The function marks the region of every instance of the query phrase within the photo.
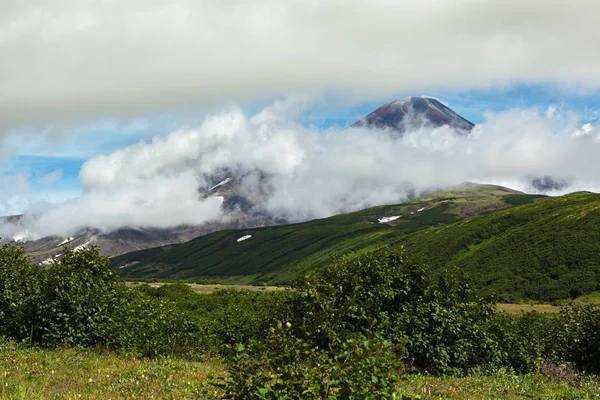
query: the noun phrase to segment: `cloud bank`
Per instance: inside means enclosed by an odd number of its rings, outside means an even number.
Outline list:
[[[142,115],[153,111],[195,104],[212,104],[293,93],[342,93],[356,99],[382,98],[394,93],[458,88],[463,89],[526,83],[550,82],[594,90],[600,86],[600,37],[597,33],[597,16],[600,12],[600,2],[580,0],[507,0],[503,1],[451,0],[397,1],[383,0],[258,0],[254,1],[156,0],[99,1],[79,0],[34,0],[24,1],[0,0],[0,135],[21,126],[94,118]]]
[[[278,102],[249,117],[238,107],[209,117],[198,128],[181,130],[89,159],[81,168],[80,177],[85,189],[82,197],[59,206],[47,207],[38,206],[32,212],[37,218],[26,218],[23,226],[38,237],[53,234],[66,236],[85,226],[109,231],[125,225],[165,227],[183,224],[198,224],[223,217],[222,199],[217,196],[202,200],[201,192],[215,184],[210,176],[243,176],[239,183],[241,192],[253,198],[262,198],[262,208],[272,214],[296,222],[376,205],[403,201],[411,194],[469,181],[500,184],[530,192],[539,190],[539,185],[548,185],[547,175],[569,185],[555,187],[553,194],[585,189],[600,192],[600,131],[596,125],[582,125],[574,115],[561,115],[558,110],[512,110],[499,114],[491,114],[467,136],[459,136],[449,127],[434,128],[418,124],[409,128],[404,137],[398,138],[386,131],[355,129],[321,131],[304,127],[296,122],[300,106],[295,100]]]

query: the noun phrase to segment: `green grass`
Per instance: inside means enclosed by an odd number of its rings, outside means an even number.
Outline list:
[[[419,375],[409,375],[402,378],[400,393],[411,399],[479,399],[483,400],[496,399],[600,399],[600,385],[597,378],[585,378],[573,386],[565,381],[551,379],[541,374],[515,375],[502,370],[493,374],[485,375],[474,375],[466,377],[438,377]]]
[[[334,254],[352,257],[387,246],[406,245],[410,253],[420,253],[431,267],[456,266],[468,272],[479,288],[489,288],[500,294],[502,299],[512,301],[531,300],[551,302],[600,290],[600,211],[600,195],[588,193],[577,193],[555,198],[514,193],[500,187],[467,185],[397,205],[382,206],[305,223],[254,229],[222,231],[193,240],[118,271],[124,277],[162,278],[240,284],[286,285],[304,271],[323,266]],[[115,258],[113,262],[116,267],[143,257],[144,251]],[[403,216],[387,224],[377,223],[378,218],[396,215]],[[237,237],[252,235],[248,240],[238,243]]]
[[[528,312],[550,313],[553,314],[560,312],[561,307],[549,304],[535,304],[513,303],[498,303],[496,308],[500,311],[509,313],[518,314]]]
[[[113,264],[121,276],[129,278],[155,278],[188,280],[198,278],[216,282],[236,284],[287,284],[302,272],[325,264],[333,254],[342,254],[352,257],[386,246],[400,244],[406,236],[423,229],[445,225],[486,212],[509,207],[502,197],[514,192],[499,186],[467,184],[451,190],[439,192],[402,204],[376,207],[323,219],[298,224],[252,229],[223,231],[201,237],[163,252],[161,249],[151,249],[127,254],[113,259]],[[403,216],[387,224],[378,224],[378,218],[399,215]],[[246,235],[253,235],[250,239],[238,243],[237,239]],[[118,267],[131,264],[123,268]]]
[[[510,194],[503,196],[503,200],[507,203],[514,206],[522,205],[531,203],[540,199],[548,198],[544,195],[538,195],[516,194]]]
[[[127,398],[194,399],[202,398],[217,399],[222,394],[208,384],[210,375],[226,376],[224,365],[215,359],[197,362],[166,358],[152,359],[140,359],[102,350],[88,350],[68,348],[60,349],[36,349],[0,342],[0,399],[123,399]],[[487,375],[474,374],[466,377],[439,377],[419,375],[403,375],[397,391],[409,399],[520,399],[524,398],[545,399],[600,399],[600,384],[596,378],[579,378],[575,387],[564,380],[551,379],[541,374],[517,375],[503,371]]]
[[[206,388],[207,377],[210,373],[221,377],[225,372],[223,365],[217,360],[212,359],[201,362],[195,362],[165,358],[155,359],[141,359],[129,357],[106,351],[68,348],[62,349],[36,349],[0,342],[0,399],[93,399],[152,398],[169,399],[198,398]],[[211,389],[214,395],[208,398],[217,398],[215,391]]]
[[[594,292],[588,293],[579,297],[572,301],[575,303],[578,304],[586,305],[590,305],[594,304],[595,305],[600,304],[600,291],[596,291]]]

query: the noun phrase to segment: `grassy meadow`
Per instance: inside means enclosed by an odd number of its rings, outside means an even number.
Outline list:
[[[27,347],[5,342],[0,344],[0,398],[10,400],[56,399],[218,399],[224,395],[223,391],[210,384],[212,378],[225,377],[227,373],[222,361],[216,358],[197,361],[167,358],[139,358],[102,350],[69,348],[45,349]],[[463,377],[439,377],[416,374],[403,375],[397,386],[397,398],[412,399],[556,399],[600,399],[600,383],[597,379],[574,376],[569,380],[541,373],[518,375],[503,370],[489,374],[474,374]]]

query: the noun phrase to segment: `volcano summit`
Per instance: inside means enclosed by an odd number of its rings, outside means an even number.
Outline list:
[[[382,129],[390,129],[402,134],[410,127],[417,126],[425,126],[438,127],[446,125],[456,129],[458,133],[467,133],[473,128],[474,124],[459,115],[436,99],[429,97],[408,97],[403,99],[391,101],[380,107],[352,125],[350,127],[364,127]]]

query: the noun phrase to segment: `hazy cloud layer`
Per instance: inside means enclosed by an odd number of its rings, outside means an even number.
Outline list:
[[[105,155],[97,155],[86,162],[79,173],[85,191],[83,197],[58,206],[48,207],[36,206],[37,219],[26,220],[25,228],[39,236],[54,234],[67,235],[84,226],[108,230],[127,225],[164,227],[187,223],[195,224],[222,217],[221,199],[217,197],[202,200],[197,188],[207,188],[214,183],[203,178],[220,170],[232,176],[244,175],[241,186],[244,193],[258,198],[264,190],[265,181],[259,181],[257,171],[261,171],[270,193],[264,200],[264,208],[271,213],[296,221],[325,216],[380,204],[401,202],[412,189],[418,192],[469,181],[503,184],[516,189],[535,191],[538,184],[547,185],[546,175],[569,184],[553,194],[583,189],[600,191],[600,131],[595,125],[581,125],[575,116],[561,115],[559,110],[513,110],[495,115],[491,114],[467,136],[458,136],[449,128],[413,127],[399,140],[387,132],[361,129],[319,131],[303,127],[294,120],[304,103],[291,100],[277,103],[248,118],[239,107],[210,117],[196,129],[175,131],[166,136],[133,145]]]
[[[29,191],[31,185],[30,184],[28,171],[17,171],[10,169],[4,169],[0,167],[0,216],[10,215],[15,207],[19,205],[22,201],[20,197]],[[1,227],[0,228],[0,236],[4,235],[3,234]]]
[[[292,93],[343,92],[364,100],[371,96],[379,98],[401,91],[480,87],[528,82],[554,82],[571,87],[594,89],[600,85],[600,37],[597,26],[600,2],[579,0],[504,0],[500,1],[456,0],[393,1],[387,0],[259,0],[255,1],[161,0],[96,1],[86,0],[0,0],[0,136],[9,129],[36,123],[58,123],[77,119],[141,114],[163,108]]]
[[[58,181],[62,178],[63,172],[61,169],[57,169],[45,175],[39,179],[40,182],[46,185],[52,185]]]

